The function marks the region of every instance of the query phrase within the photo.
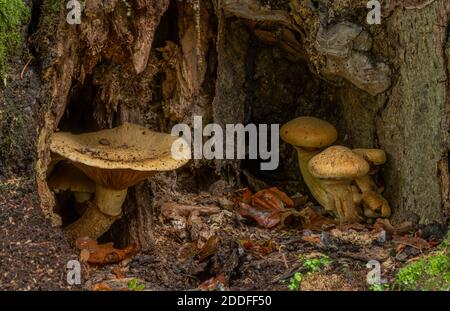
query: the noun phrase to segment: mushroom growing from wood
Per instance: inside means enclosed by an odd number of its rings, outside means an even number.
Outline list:
[[[168,171],[177,169],[187,163],[191,151],[181,145],[177,159],[173,158],[171,151],[172,145],[179,137],[174,137],[169,134],[158,133],[141,126],[130,123],[126,123],[116,128],[89,133],[76,135],[65,132],[59,132],[52,134],[50,147],[51,151],[67,159],[94,181],[96,185],[94,198],[88,202],[88,207],[85,213],[75,222],[69,225],[65,230],[68,239],[72,242],[81,236],[87,236],[96,239],[107,231],[115,220],[121,217],[123,204],[126,197],[128,188],[144,180],[159,171]]]
[[[369,218],[376,218],[380,217],[387,218],[391,216],[391,209],[386,199],[381,195],[382,189],[378,187],[371,176],[377,173],[378,167],[386,162],[386,155],[384,151],[380,149],[353,149],[353,152],[362,156],[370,165],[370,170],[368,174],[364,176],[355,179],[355,182],[362,193],[362,201],[364,208],[364,214]]]
[[[356,178],[366,175],[369,171],[369,164],[359,155],[353,152],[348,148],[341,146],[332,146],[315,156],[309,161],[308,168],[311,174],[323,182],[325,191],[333,198],[334,208],[340,221],[344,223],[350,223],[359,222],[363,219],[361,210],[355,205],[353,192],[351,182]]]
[[[299,117],[289,122],[282,126],[280,133],[281,138],[287,143],[293,145],[297,152],[300,170],[304,181],[314,198],[328,211],[334,212],[334,206],[333,199],[325,189],[323,183],[312,175],[308,169],[308,162],[316,155],[336,141],[337,137],[337,131],[333,125],[323,120],[312,117]]]
[[[77,203],[83,203],[89,200],[95,192],[96,187],[94,182],[90,179],[80,170],[74,166],[64,161],[59,163],[49,177],[47,181],[48,186],[56,193],[62,191],[66,191],[70,190],[72,192]]]

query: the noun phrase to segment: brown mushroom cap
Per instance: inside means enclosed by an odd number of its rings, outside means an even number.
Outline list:
[[[369,165],[362,156],[352,152],[350,149],[343,146],[332,146],[312,158],[309,162],[308,167],[311,174],[317,178],[326,179],[333,179],[338,180],[351,179],[366,175],[369,170]]]
[[[79,192],[94,193],[96,187],[94,181],[90,179],[80,170],[74,166],[66,162],[63,162],[58,165],[47,181],[49,188],[62,191],[69,190],[75,192]]]
[[[337,140],[337,130],[332,124],[320,119],[312,117],[299,117],[283,125],[280,131],[281,138],[286,142],[297,147],[310,148],[323,148],[329,146]]]
[[[361,156],[368,162],[373,165],[377,165],[376,166],[384,164],[386,161],[386,154],[383,150],[379,149],[370,149],[356,148],[358,149],[353,149],[353,152],[360,155]]]
[[[90,133],[76,135],[65,132],[57,132],[52,135],[50,147],[51,151],[68,159],[76,166],[97,183],[105,187],[115,189],[125,189],[148,177],[157,171],[169,171],[178,168],[187,163],[190,155],[190,150],[181,146],[179,152],[183,156],[181,160],[173,159],[171,151],[172,145],[179,137],[174,137],[169,134],[155,132],[141,126],[130,123],[126,123],[118,127]]]

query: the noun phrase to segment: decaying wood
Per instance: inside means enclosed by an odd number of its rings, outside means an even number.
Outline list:
[[[438,179],[438,164],[449,151],[448,126],[448,26],[449,3],[444,0],[408,3],[406,12],[394,4],[391,13],[379,27],[364,25],[365,1],[330,1],[316,8],[307,1],[293,0],[283,9],[272,9],[258,1],[169,1],[139,0],[127,5],[122,1],[86,1],[81,26],[67,24],[63,5],[58,12],[51,11],[51,1],[44,0],[39,27],[30,40],[37,61],[41,64],[43,85],[39,97],[41,126],[37,143],[36,179],[43,212],[59,226],[60,221],[53,211],[54,197],[46,185],[47,169],[51,161],[48,145],[49,136],[68,118],[69,105],[77,105],[82,96],[75,96],[78,90],[88,87],[92,92],[85,100],[92,109],[93,127],[108,128],[127,121],[168,132],[173,124],[181,122],[191,124],[193,115],[202,115],[205,123],[215,122],[220,125],[252,122],[269,123],[282,123],[300,114],[318,115],[334,123],[340,132],[339,144],[362,147],[380,147],[388,153],[388,162],[381,175],[385,182],[387,197],[393,207],[395,220],[412,220],[422,224],[445,223],[447,217],[442,208],[448,186],[446,164],[440,164],[442,179]],[[131,240],[137,240],[140,245],[150,245],[153,193],[143,183],[130,192],[127,213],[123,221],[129,224]],[[219,160],[213,161],[194,161],[183,180],[191,180],[195,170],[206,169],[212,182],[222,179],[233,185],[240,184],[242,164],[239,160]],[[281,174],[295,179],[296,162],[291,160],[291,149],[281,146]],[[272,175],[256,176],[270,184]],[[174,28],[162,32],[158,27]]]

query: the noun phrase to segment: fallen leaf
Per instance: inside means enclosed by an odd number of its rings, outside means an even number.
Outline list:
[[[389,241],[395,235],[399,235],[401,236],[406,234],[412,230],[412,222],[406,222],[396,225],[392,225],[389,220],[389,219],[378,218],[373,226],[375,230],[382,231],[380,230],[385,230],[386,234],[386,237]]]
[[[205,281],[199,285],[199,289],[203,291],[217,291],[217,290],[221,291],[225,290],[225,278],[223,274],[220,274],[216,276],[209,279]]]
[[[197,254],[197,259],[201,262],[208,258],[216,253],[219,243],[219,237],[217,236],[213,236],[211,237],[210,237],[202,248]]]
[[[320,231],[322,230],[324,226],[333,226],[337,225],[337,222],[330,218],[328,218],[319,214],[313,209],[311,207],[307,207],[300,211],[300,215],[304,218],[304,223],[303,227],[304,229],[308,229],[314,231]]]
[[[402,237],[398,236],[394,236],[393,241],[396,245],[402,245],[412,247],[417,249],[421,251],[425,249],[429,249],[430,247],[429,243],[425,240],[419,237],[412,237],[405,235]]]
[[[123,260],[136,254],[138,250],[136,245],[132,244],[123,249],[117,249],[113,247],[113,243],[101,244],[97,244],[97,242],[87,237],[82,237],[77,239],[75,243],[76,247],[80,250],[80,258],[84,261],[93,264],[108,264],[117,263]]]
[[[250,240],[238,240],[239,244],[245,249],[251,251],[263,254],[263,255],[267,255],[275,251],[276,250],[276,246],[274,241],[270,240],[264,241],[262,243],[254,242]]]
[[[240,203],[240,207],[238,210],[238,212],[242,217],[251,219],[255,221],[260,226],[266,228],[272,228],[276,226],[280,223],[281,215],[280,210],[273,211],[261,210],[263,209],[252,207],[254,206],[244,203]]]
[[[319,245],[321,242],[320,235],[311,235],[307,236],[302,236],[302,240],[309,243],[313,245]]]
[[[242,196],[241,200],[242,202],[247,204],[251,204],[252,199],[253,195],[253,193],[247,188],[246,188],[243,193]]]
[[[294,205],[294,203],[286,194],[275,187],[262,190],[253,195],[250,190],[246,189],[245,188],[238,203],[239,205],[238,213],[243,217],[254,220],[260,226],[266,228],[272,228],[280,224],[285,227],[296,226],[303,224],[301,217],[297,212],[291,209]]]
[[[283,192],[279,190],[275,187],[267,189],[265,189],[258,192],[252,197],[252,205],[255,207],[259,207],[264,208],[270,210],[276,210],[286,208],[291,208],[294,206],[294,202]]]
[[[97,283],[92,286],[92,291],[112,291],[111,287],[108,285],[104,283]]]

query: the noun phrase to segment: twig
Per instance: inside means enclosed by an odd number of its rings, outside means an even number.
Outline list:
[[[405,9],[408,10],[423,9],[427,7],[435,2],[435,0],[429,0],[426,2],[418,5],[412,6],[405,6]]]
[[[30,57],[29,59],[23,68],[21,72],[20,79],[23,80],[23,77],[26,70],[31,62],[33,58],[34,57]]]

